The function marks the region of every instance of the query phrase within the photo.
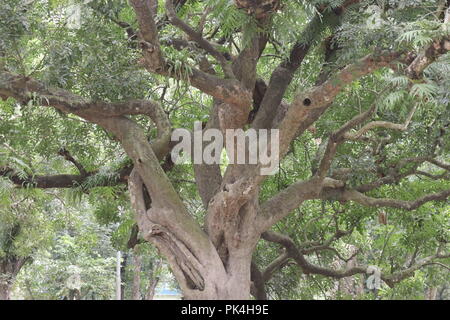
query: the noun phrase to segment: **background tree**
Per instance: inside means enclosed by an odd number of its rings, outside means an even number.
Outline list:
[[[162,1],[150,0],[71,2],[69,9],[64,1],[32,1],[6,0],[1,5],[0,95],[3,99],[1,137],[15,150],[24,150],[28,161],[18,166],[5,162],[0,173],[18,187],[39,188],[71,188],[96,197],[113,192],[119,202],[127,182],[140,238],[153,243],[166,258],[186,299],[248,299],[251,293],[258,299],[267,298],[266,284],[281,267],[295,263],[308,280],[316,281],[319,288],[326,279],[344,279],[380,270],[382,280],[390,287],[415,275],[422,267],[433,266],[427,273],[430,277],[436,267],[447,268],[448,250],[448,176],[449,76],[449,1],[367,1],[363,0],[297,1]],[[194,120],[203,121],[205,129],[279,129],[280,168],[277,176],[260,176],[261,165],[199,165],[175,166],[168,157],[173,146],[169,138],[173,128],[191,128]],[[331,282],[309,297],[326,296],[335,289]],[[275,244],[275,251],[259,252],[266,242]]]
[[[51,198],[45,195],[39,190],[24,190],[21,192],[14,192],[12,183],[2,180],[0,211],[0,300],[9,299],[18,274],[27,263],[32,263],[35,252],[40,248],[45,248],[50,244],[53,232],[58,229],[54,222],[55,216],[52,207]]]

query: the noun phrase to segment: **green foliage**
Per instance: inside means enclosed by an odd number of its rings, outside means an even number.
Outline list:
[[[41,299],[61,299],[69,294],[67,280],[74,275],[80,275],[82,297],[96,299],[111,299],[114,295],[114,271],[116,249],[128,253],[127,243],[135,223],[125,185],[115,186],[119,169],[132,165],[116,139],[100,128],[77,117],[39,106],[43,103],[34,97],[28,104],[0,100],[0,170],[9,170],[0,180],[0,260],[7,257],[33,257],[33,263],[26,266],[17,279],[16,292],[19,297]],[[206,121],[211,111],[212,98],[189,85],[192,71],[202,60],[204,52],[181,31],[165,22],[163,1],[159,1],[157,20],[163,55],[169,62],[169,72],[180,80],[171,80],[146,72],[137,62],[141,54],[139,48],[117,21],[125,22],[138,31],[134,13],[126,0],[73,1],[65,0],[34,1],[5,0],[0,2],[0,67],[38,79],[47,85],[64,88],[92,100],[115,101],[150,98],[161,102],[174,128],[191,128],[194,120]],[[194,28],[207,12],[203,35],[215,43],[218,50],[229,56],[235,56],[247,46],[257,33],[264,33],[270,39],[257,67],[258,76],[268,81],[273,71],[298,42],[313,46],[300,69],[296,73],[284,97],[287,102],[292,101],[296,92],[315,85],[319,74],[333,73],[369,53],[385,50],[420,51],[435,39],[450,35],[450,30],[435,17],[436,1],[420,0],[363,0],[361,6],[351,6],[340,16],[334,11],[344,0],[283,1],[283,7],[263,26],[228,0],[188,1],[177,13]],[[434,155],[448,164],[450,147],[448,124],[450,119],[450,55],[446,54],[430,65],[420,81],[413,81],[397,72],[381,69],[347,86],[313,128],[294,141],[277,174],[268,178],[261,187],[259,198],[263,202],[297,181],[311,178],[331,133],[375,103],[378,108],[372,119],[403,124],[412,107],[417,104],[418,108],[407,130],[400,132],[379,128],[365,134],[366,141],[351,141],[339,147],[329,175],[338,175],[340,169],[352,168],[352,173],[345,179],[346,187],[357,187],[384,177],[400,159]],[[355,230],[352,234],[338,239],[330,245],[343,257],[351,256],[353,247],[359,247],[358,264],[375,265],[385,272],[404,267],[416,250],[422,256],[433,255],[438,247],[449,242],[449,202],[428,204],[411,212],[394,209],[387,210],[388,225],[376,221],[381,209],[335,200],[309,201],[275,226],[274,230],[289,235],[300,248],[306,248],[308,243],[328,241],[339,230]],[[429,265],[393,289],[384,285],[378,293],[361,290],[357,296],[335,289],[342,283],[327,277],[303,274],[290,260],[267,284],[269,297],[281,299],[423,299],[426,288],[448,285],[448,274],[436,265]],[[63,174],[81,174],[77,168],[57,153],[63,147],[69,151],[90,175],[82,184],[64,191],[15,188],[8,178],[13,175],[25,180],[33,176]],[[401,182],[385,186],[367,194],[374,197],[410,200],[450,187],[448,179],[413,175]],[[201,223],[206,213],[196,187],[193,165],[174,167],[167,175],[192,215]],[[145,243],[137,247],[144,258],[142,276],[154,272],[169,282],[171,278],[165,267],[155,270],[159,255]],[[254,256],[256,265],[266,267],[284,251],[279,246],[260,241]],[[308,260],[317,265],[345,268],[345,261],[337,258],[332,249],[306,255]],[[145,117],[133,117],[154,138],[156,129]],[[326,37],[337,54],[324,65],[326,45],[322,43]],[[179,38],[188,42],[190,47],[177,51],[170,41]],[[443,170],[425,163],[420,168],[439,177]],[[74,5],[82,12],[79,23],[69,23]],[[129,296],[133,265],[129,264],[124,276]],[[217,75],[222,76],[221,67],[209,57],[209,62]],[[352,278],[364,288],[365,275]],[[414,163],[408,163],[401,173],[411,169]],[[378,141],[388,141],[374,148]]]

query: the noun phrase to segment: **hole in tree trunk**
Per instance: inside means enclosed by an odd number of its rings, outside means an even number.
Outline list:
[[[303,103],[305,106],[309,106],[313,103],[312,102],[309,98],[305,98],[307,99],[304,99]]]

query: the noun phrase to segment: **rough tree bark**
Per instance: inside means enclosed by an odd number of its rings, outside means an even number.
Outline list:
[[[314,245],[309,249],[297,248],[290,238],[268,231],[271,227],[305,202],[312,199],[336,199],[342,201],[353,201],[369,207],[388,207],[412,210],[430,201],[446,200],[450,194],[450,189],[426,195],[414,201],[372,198],[364,193],[386,184],[394,183],[405,176],[398,175],[404,164],[400,161],[386,178],[352,189],[342,181],[327,176],[338,145],[359,137],[347,133],[352,129],[368,121],[374,112],[374,107],[351,120],[330,136],[327,148],[317,171],[309,180],[296,182],[265,202],[259,204],[259,190],[266,177],[259,175],[260,165],[230,165],[222,177],[217,165],[200,165],[195,168],[196,183],[205,208],[206,216],[204,225],[199,225],[190,214],[160,164],[170,151],[171,126],[166,114],[157,102],[138,100],[115,103],[91,101],[61,89],[49,88],[37,80],[0,70],[0,96],[13,98],[23,103],[39,96],[41,106],[53,107],[63,112],[75,114],[102,127],[115,136],[133,162],[133,168],[127,179],[131,201],[141,237],[154,244],[166,258],[186,299],[249,299],[252,291],[258,298],[265,298],[264,282],[289,259],[294,260],[305,273],[320,274],[338,279],[366,272],[366,266],[349,266],[341,271],[313,265],[304,256],[327,245]],[[307,130],[331,106],[335,98],[348,84],[383,67],[397,67],[396,62],[405,60],[405,52],[375,52],[333,73],[322,73],[323,78],[315,87],[298,93],[290,105],[282,100],[295,72],[301,65],[310,48],[316,42],[300,41],[292,47],[290,60],[283,61],[275,71],[267,86],[258,78],[256,65],[268,41],[263,33],[256,35],[239,54],[231,59],[193,27],[178,17],[173,1],[167,0],[165,6],[168,22],[185,33],[201,52],[213,58],[222,69],[224,77],[217,75],[207,67],[191,68],[189,84],[213,98],[214,104],[207,127],[222,130],[250,126],[254,128],[277,128],[280,132],[280,159],[286,155],[292,141]],[[172,72],[172,63],[163,54],[158,33],[159,27],[155,22],[157,0],[130,0],[139,26],[138,40],[142,53],[141,65],[152,73],[181,80],[180,75]],[[253,251],[261,237],[284,246],[287,251],[263,272],[251,267]],[[404,72],[414,78],[420,77],[424,68],[450,49],[449,39],[437,39],[432,49],[425,50],[419,63],[412,61]],[[236,1],[237,5],[255,15],[262,26],[269,22],[271,16],[279,7],[279,1],[272,1],[268,7],[258,7],[263,1],[252,2]],[[437,259],[447,256],[440,249],[435,255],[424,258],[406,270],[383,275],[383,280],[391,285],[413,274],[415,270]],[[159,135],[150,144],[144,129],[131,119],[129,115],[147,115],[156,125]],[[337,19],[349,6],[356,5],[361,1],[350,0],[332,11],[333,19]],[[428,162],[448,171],[450,166],[430,158],[410,160],[419,163]],[[63,184],[61,177],[39,177],[42,185]],[[404,126],[384,122],[370,123],[368,130],[379,126],[396,130]],[[338,228],[332,240],[338,239],[350,232]],[[260,109],[254,117],[249,117],[252,105]],[[63,177],[71,182],[89,174],[80,172],[80,177]],[[311,23],[320,23],[321,19],[313,19]]]

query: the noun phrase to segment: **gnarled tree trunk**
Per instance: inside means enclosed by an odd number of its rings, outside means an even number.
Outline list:
[[[12,284],[8,282],[0,280],[0,300],[10,300],[10,297]]]
[[[133,254],[133,274],[132,295],[132,299],[135,300],[141,300],[141,289],[140,291],[141,283],[141,275],[142,259],[137,249],[135,247]]]
[[[145,300],[153,300],[155,295],[156,289],[157,286],[160,280],[159,271],[159,270],[161,266],[161,260],[157,259],[156,263],[152,262],[150,268],[149,276],[149,280],[145,296]]]

